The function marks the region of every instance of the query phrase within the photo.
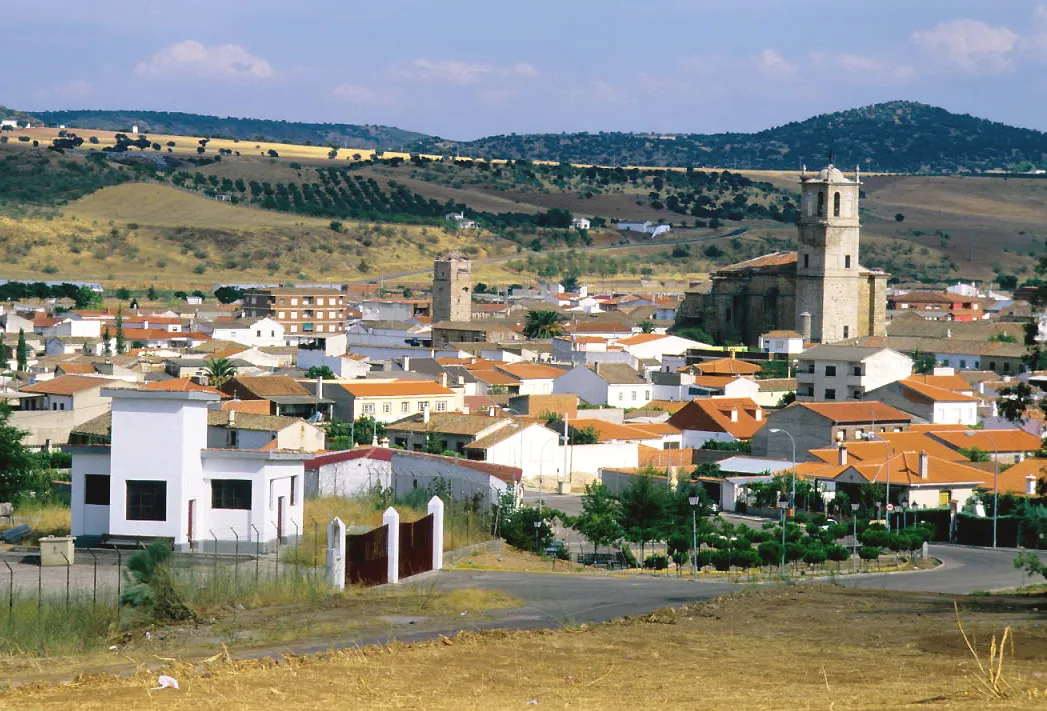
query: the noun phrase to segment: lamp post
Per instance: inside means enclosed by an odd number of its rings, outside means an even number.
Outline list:
[[[965,433],[968,437],[980,435],[987,437],[992,445],[994,452],[994,487],[993,534],[992,547],[997,548],[997,527],[998,507],[999,493],[998,488],[999,460],[999,451],[994,438],[983,431],[976,431],[970,430]]]
[[[538,543],[539,531],[543,523],[542,519],[539,518],[533,522],[534,530],[535,528],[535,549],[536,555],[538,552]]]
[[[796,463],[796,445],[794,437],[786,430],[779,428],[772,428],[768,431],[773,434],[784,434],[789,438],[792,446],[792,468],[791,472],[792,484],[792,489],[787,509],[783,506],[782,517],[782,541],[781,564],[782,575],[784,575],[785,571],[785,542],[786,538],[785,531],[786,526],[787,510],[792,510],[795,505],[796,481],[797,475],[795,471]]]
[[[855,558],[857,555],[857,514],[859,507],[859,503],[851,503],[853,528],[852,541],[852,571],[856,565]]]
[[[688,500],[692,508],[692,576],[693,580],[697,581],[698,557],[698,553],[696,531],[696,511],[701,500],[700,496],[690,496]]]

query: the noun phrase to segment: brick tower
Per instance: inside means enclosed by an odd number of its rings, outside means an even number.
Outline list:
[[[469,260],[461,257],[450,256],[437,258],[434,262],[434,272],[432,290],[432,320],[434,325],[442,321],[467,322],[471,320],[471,296],[472,292],[471,281],[471,264]]]

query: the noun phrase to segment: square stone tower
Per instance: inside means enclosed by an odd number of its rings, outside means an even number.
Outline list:
[[[813,342],[826,343],[860,336],[859,313],[861,270],[859,263],[859,220],[858,203],[860,184],[857,173],[852,181],[831,164],[816,174],[802,173],[801,178],[801,217],[798,223],[798,239],[796,282],[796,326],[805,330],[810,323],[810,332],[801,334]]]
[[[471,320],[471,261],[463,257],[438,257],[434,262],[434,273],[432,289],[432,320],[435,325],[442,321],[467,322]]]

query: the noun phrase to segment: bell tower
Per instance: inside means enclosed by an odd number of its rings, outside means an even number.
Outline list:
[[[801,193],[801,215],[798,225],[796,300],[796,325],[809,321],[803,314],[809,314],[810,332],[802,335],[817,343],[826,343],[859,336],[859,284],[861,275],[858,261],[859,251],[859,220],[858,203],[860,183],[857,171],[852,181],[831,163],[815,175],[804,170],[800,177]]]

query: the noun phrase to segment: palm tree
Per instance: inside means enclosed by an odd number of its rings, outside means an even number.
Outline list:
[[[563,317],[555,311],[547,310],[532,310],[527,312],[523,334],[531,339],[551,338],[560,335],[563,331]]]
[[[204,371],[208,379],[208,384],[212,387],[220,387],[236,375],[236,369],[227,358],[213,358],[205,361]]]

